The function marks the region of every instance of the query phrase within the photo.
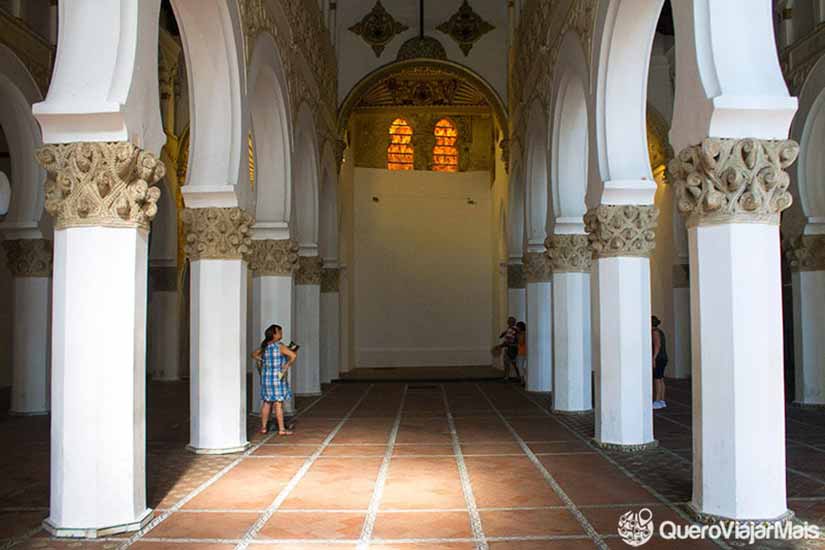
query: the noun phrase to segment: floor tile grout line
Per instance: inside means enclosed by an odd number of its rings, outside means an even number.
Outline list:
[[[147,533],[156,527],[194,498],[211,486],[253,453],[275,435],[274,431],[256,443],[206,481],[187,494],[164,513],[154,519],[141,529],[136,532],[120,546],[116,550],[124,550],[132,545],[139,540]],[[334,392],[334,390],[330,390],[313,401],[305,408],[299,411],[294,417],[297,418],[308,412],[319,402]]]
[[[409,385],[405,384],[403,389],[395,419],[386,445],[386,449],[383,458],[375,483],[374,488],[357,546],[357,550],[368,550],[371,541],[379,508],[388,476],[391,462],[393,457],[396,441],[399,433],[403,415],[402,415],[406,401]]]
[[[469,474],[464,457],[454,418],[449,407],[449,401],[445,386],[443,383],[439,385],[445,409],[448,426],[450,432],[452,445],[464,497],[470,519],[470,524],[471,530],[476,541],[476,550],[486,550],[490,547],[487,542],[474,494]]]
[[[296,538],[261,538],[249,542],[250,545],[299,544],[351,545],[355,543],[357,539],[318,539]],[[489,537],[490,541],[497,542],[585,540],[590,540],[588,536],[573,534],[569,535],[559,534],[557,535],[527,535],[493,536]],[[420,538],[393,538],[375,539],[375,543],[386,544],[413,544],[478,542],[471,537],[422,537]],[[202,538],[185,538],[145,537],[142,541],[154,543],[179,544],[237,544],[242,539]],[[122,540],[117,538],[99,538],[95,542],[110,542]],[[604,538],[619,539],[617,534],[607,534]]]
[[[595,543],[597,547],[603,550],[609,550],[609,548],[601,536],[577,507],[570,497],[562,488],[551,474],[521,437],[509,421],[503,416],[490,398],[484,391],[479,384],[476,384],[476,389],[483,397],[494,411],[498,414],[499,418],[505,425],[512,435],[517,441],[528,458],[539,471],[555,493],[565,505],[568,511],[573,515],[585,532]]]
[[[690,523],[694,523],[690,516],[651,486],[644,482],[631,472],[627,468],[620,464],[601,449],[588,440],[558,418],[542,405],[534,400],[528,393],[522,390],[518,390],[525,397],[544,411],[545,415],[552,419],[561,426],[594,450],[603,458],[609,462],[626,476],[646,490],[658,500],[664,504],[680,517]],[[731,547],[722,541],[712,540],[718,546],[725,549],[730,549]]]
[[[332,430],[311,456],[307,458],[299,470],[295,473],[287,484],[279,493],[273,501],[260,516],[256,522],[251,526],[240,542],[236,545],[235,550],[243,550],[247,548],[251,540],[255,538],[283,502],[303,478],[312,466],[358,408],[364,401],[375,385],[371,383],[361,396],[347,413]]]

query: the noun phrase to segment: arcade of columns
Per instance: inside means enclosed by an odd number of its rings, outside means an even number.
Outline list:
[[[44,144],[33,155],[48,175],[41,203],[54,222],[52,240],[36,209],[26,221],[13,212],[2,226],[9,263],[15,278],[15,411],[52,413],[50,532],[63,536],[94,536],[137,529],[152,517],[145,498],[145,390],[148,240],[166,169],[158,157],[163,141],[156,76],[158,1],[127,8],[128,0],[60,2],[59,55],[46,98],[33,106]],[[510,84],[512,188],[522,186],[525,290],[522,298],[539,369],[528,381],[531,390],[553,390],[553,409],[563,414],[596,408],[596,442],[631,452],[655,445],[651,410],[650,263],[658,220],[644,128],[649,53],[662,0],[611,0],[554,4],[528,1],[511,9],[521,11]],[[204,453],[232,453],[246,448],[247,318],[256,336],[271,319],[283,319],[310,354],[293,385],[299,393],[316,393],[332,373],[321,366],[323,294],[337,293],[338,264],[319,255],[317,175],[301,170],[306,157],[316,172],[324,149],[338,149],[324,79],[334,58],[285,61],[291,55],[314,56],[313,40],[330,48],[316,1],[289,0],[282,9],[253,1],[173,0],[188,61],[194,123],[181,218],[190,278],[191,450]],[[788,173],[800,150],[788,137],[798,101],[789,95],[775,51],[771,4],[744,0],[715,3],[697,0],[674,3],[676,92],[670,141],[677,152],[669,167],[677,205],[687,227],[690,280],[694,445],[694,510],[701,518],[770,519],[786,516],[779,215],[793,204]],[[250,104],[245,62],[265,47],[287,65],[280,77],[293,154],[282,216],[260,216],[262,202],[251,193],[245,163]],[[811,361],[798,360],[798,400],[806,404],[825,404],[821,358],[815,348],[825,325],[813,310],[825,294],[822,235],[810,220],[793,251],[795,292],[813,299],[796,314],[809,328],[797,350]],[[574,119],[575,132],[532,131],[534,106],[557,128]],[[818,220],[819,195],[801,190],[805,217]],[[561,166],[548,190],[547,150],[553,163]],[[306,200],[300,187],[314,177],[315,195]],[[51,400],[45,371],[32,366],[51,363]],[[591,363],[595,378],[595,403],[591,403]],[[585,145],[577,149],[562,142],[575,138]],[[512,278],[517,278],[521,262],[511,262]],[[50,326],[51,350],[41,343]],[[90,32],[106,23],[112,34]],[[565,162],[577,150],[580,164]]]

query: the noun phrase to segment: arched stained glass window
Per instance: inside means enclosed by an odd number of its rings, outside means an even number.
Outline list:
[[[392,123],[389,129],[390,143],[387,150],[387,166],[389,170],[413,170],[414,164],[414,150],[411,142],[412,140],[413,130],[407,121],[402,118],[396,118]]]
[[[435,144],[433,148],[433,171],[450,172],[458,172],[458,150],[456,146],[458,136],[458,132],[454,124],[446,119],[442,119],[436,123],[434,128]]]

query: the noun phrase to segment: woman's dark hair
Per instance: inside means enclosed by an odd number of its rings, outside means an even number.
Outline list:
[[[660,319],[658,317],[654,316],[652,316],[651,319],[652,326],[655,328],[659,326],[661,323]]]
[[[526,331],[526,323],[522,321],[519,321],[516,325],[518,329],[522,331]]]
[[[265,350],[266,346],[271,342],[275,335],[277,333],[282,331],[282,326],[275,324],[271,324],[265,331],[265,337],[260,346],[261,350]]]

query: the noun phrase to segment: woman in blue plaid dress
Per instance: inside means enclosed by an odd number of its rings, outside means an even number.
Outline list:
[[[266,434],[272,405],[274,402],[279,435],[289,435],[293,433],[285,428],[283,413],[283,402],[293,396],[286,375],[297,357],[296,353],[281,343],[282,335],[282,328],[278,325],[272,325],[265,331],[265,338],[260,348],[252,354],[254,359],[261,362],[261,396],[262,400],[261,415],[262,424],[260,434]]]

